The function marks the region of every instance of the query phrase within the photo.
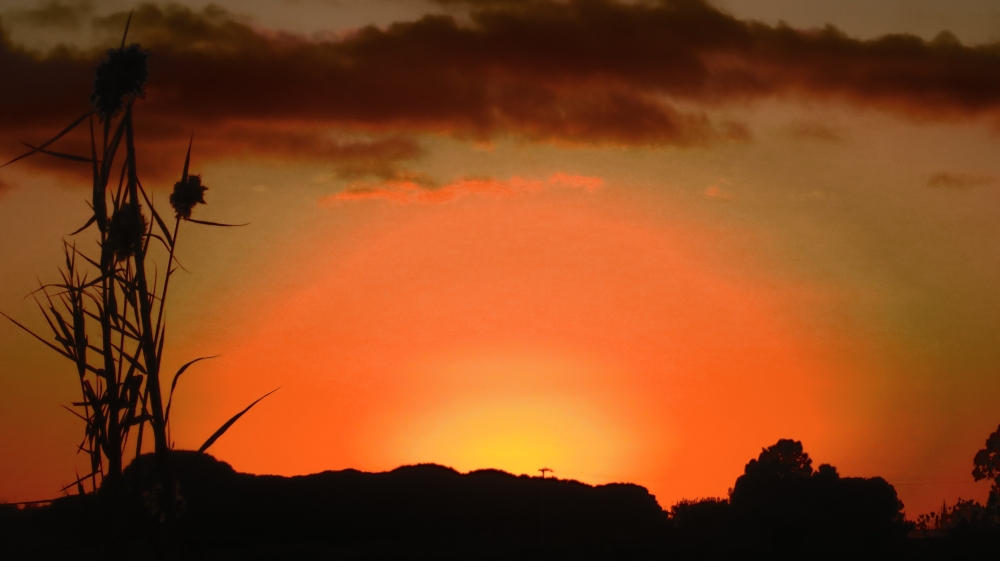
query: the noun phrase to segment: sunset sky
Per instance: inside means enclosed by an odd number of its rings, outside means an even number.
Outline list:
[[[780,438],[800,439],[816,465],[831,462],[844,476],[882,476],[895,486],[910,518],[961,497],[984,500],[989,484],[971,481],[972,458],[1000,422],[1000,8],[994,0],[235,0],[152,4],[3,0],[0,17],[0,159],[8,161],[87,111],[93,70],[107,48],[118,45],[129,9],[135,9],[128,39],[152,51],[146,97],[135,106],[140,174],[164,207],[193,130],[192,168],[210,189],[195,218],[251,224],[235,230],[184,224],[169,312],[166,371],[199,356],[221,355],[192,368],[179,385],[172,434],[178,448],[195,448],[233,413],[280,385],[210,450],[240,471],[292,475],[347,467],[376,471],[422,462],[533,474],[547,466],[558,476],[593,483],[627,481],[645,485],[665,508],[681,499],[725,495],[749,459]],[[85,467],[75,452],[83,424],[59,406],[78,400],[74,366],[5,322],[0,329],[0,501],[48,499]],[[38,328],[44,321],[27,294],[59,274],[62,238],[88,220],[89,168],[36,156],[0,170],[0,310]],[[90,151],[84,133],[59,141],[64,152]],[[93,249],[93,230],[75,236],[78,247]]]

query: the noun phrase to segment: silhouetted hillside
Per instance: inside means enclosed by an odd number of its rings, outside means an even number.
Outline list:
[[[902,506],[892,486],[882,479],[840,477],[835,468],[825,464],[815,471],[800,442],[783,439],[749,462],[727,498],[678,503],[666,514],[644,487],[628,484],[593,486],[573,481],[513,475],[493,469],[463,474],[439,465],[404,466],[383,474],[347,470],[294,477],[261,476],[239,473],[208,455],[174,451],[170,457],[178,491],[175,495],[179,524],[168,537],[158,522],[157,502],[142,499],[156,494],[160,482],[152,455],[141,457],[124,471],[130,515],[115,539],[127,541],[128,559],[156,559],[168,544],[182,543],[182,555],[169,558],[222,559],[724,559],[745,558],[790,559],[946,559],[977,557],[1000,550],[997,534],[958,533],[920,538],[906,537],[913,524],[903,519]],[[100,559],[109,548],[92,540],[109,518],[100,516],[101,496],[89,495],[62,498],[45,507],[20,511],[0,504],[0,557],[16,559]]]
[[[277,549],[334,552],[352,558],[376,551],[405,558],[410,552],[432,557],[503,558],[524,557],[560,552],[593,559],[626,551],[643,558],[662,536],[667,516],[645,488],[630,484],[592,486],[574,481],[512,475],[498,470],[482,470],[464,474],[443,466],[427,464],[401,467],[386,473],[367,473],[349,469],[295,477],[259,476],[235,472],[229,465],[204,454],[173,452],[172,463],[180,488],[181,530],[192,550],[208,553],[213,560],[219,552],[242,552],[237,558]],[[86,535],[77,524],[87,506],[79,497],[68,497],[47,508],[22,513],[20,524],[41,535],[35,538],[54,548],[57,542],[75,543],[73,535]],[[125,470],[125,484],[139,497],[157,484],[152,454],[141,457]],[[131,532],[138,537],[154,526],[155,511],[137,502]]]
[[[177,451],[173,457],[187,511],[183,519],[191,538],[204,543],[318,539],[332,542],[477,539],[494,540],[541,540],[596,544],[649,539],[659,531],[665,516],[653,496],[640,486],[623,484],[594,487],[577,482],[517,476],[490,469],[463,474],[439,465],[406,466],[384,473],[366,473],[354,470],[332,471],[297,477],[259,476],[237,473],[227,464],[205,455]],[[143,456],[126,471],[126,482],[137,485],[153,469],[152,456]]]

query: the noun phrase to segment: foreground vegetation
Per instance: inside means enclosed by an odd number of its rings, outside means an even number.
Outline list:
[[[174,541],[164,541],[161,518],[153,517],[140,499],[127,504],[128,522],[119,534],[118,555],[128,559],[368,559],[379,558],[480,559],[715,559],[744,558],[799,559],[951,559],[993,555],[1000,544],[1000,527],[993,502],[982,507],[983,517],[907,522],[893,487],[881,478],[840,477],[835,467],[825,464],[816,469],[799,441],[781,440],[750,461],[726,498],[678,503],[665,512],[645,488],[630,484],[592,486],[574,481],[513,475],[492,469],[463,474],[437,465],[408,466],[378,475],[349,470],[286,478],[236,473],[229,465],[194,451],[171,451],[168,457],[183,499],[178,505]],[[110,551],[90,538],[96,521],[91,503],[99,498],[93,493],[67,497],[42,508],[0,510],[0,544],[25,559],[104,559]],[[146,488],[158,480],[156,457],[144,454],[122,472],[127,488]],[[968,508],[963,500],[949,512]]]
[[[182,222],[213,226],[232,226],[191,218],[195,206],[205,203],[201,175],[190,174],[191,145],[169,199],[174,214],[172,226],[159,214],[139,176],[133,112],[137,100],[144,96],[149,53],[136,44],[126,45],[128,22],[120,46],[107,52],[107,58],[96,67],[90,110],[48,140],[3,165],[39,155],[82,164],[90,168],[92,214],[70,238],[94,232],[97,252],[78,248],[76,242],[64,241],[65,262],[59,282],[41,286],[34,296],[50,334],[43,334],[0,312],[21,329],[70,362],[80,389],[80,399],[67,408],[83,422],[83,437],[77,450],[88,457],[89,471],[62,489],[85,497],[90,486],[89,517],[94,530],[90,536],[116,558],[124,554],[116,549],[128,527],[132,504],[141,496],[146,513],[160,521],[164,536],[172,536],[184,502],[169,457],[171,449],[170,418],[173,394],[181,375],[194,364],[211,357],[196,358],[181,367],[171,379],[168,393],[164,394],[162,368],[166,335],[166,308],[171,279],[179,266],[175,255]],[[146,429],[151,433],[156,475],[139,487],[126,485],[123,467],[150,447]],[[89,124],[89,155],[58,152],[52,145],[85,123]],[[206,450],[257,401],[236,415],[206,440],[198,452]]]

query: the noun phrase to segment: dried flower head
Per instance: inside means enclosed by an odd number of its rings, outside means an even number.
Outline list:
[[[142,242],[142,238],[147,229],[147,223],[145,217],[137,206],[126,205],[114,212],[110,222],[107,241],[109,249],[113,252],[116,261],[121,261],[136,254],[139,250]]]
[[[107,58],[99,64],[96,70],[91,102],[103,121],[107,121],[122,109],[124,98],[128,96],[144,96],[143,87],[148,77],[147,61],[150,53],[140,49],[139,44],[132,44],[126,48],[109,50]]]
[[[169,202],[176,212],[177,218],[189,219],[194,206],[198,204],[205,204],[204,193],[208,188],[201,184],[201,175],[189,175],[186,180],[177,182],[171,195],[170,194]]]

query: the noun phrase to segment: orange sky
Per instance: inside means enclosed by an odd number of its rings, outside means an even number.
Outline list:
[[[749,459],[780,438],[799,439],[817,463],[833,463],[842,475],[887,477],[913,517],[960,496],[983,499],[988,489],[971,481],[971,459],[997,424],[1000,254],[1000,166],[995,158],[1000,102],[990,91],[1000,21],[987,3],[961,2],[934,20],[934,7],[888,2],[862,19],[825,2],[723,3],[726,13],[702,4],[682,15],[652,5],[638,36],[689,21],[705,26],[706,34],[669,43],[614,56],[574,35],[581,29],[620,36],[571,2],[550,12],[417,2],[345,3],[254,3],[229,6],[243,16],[187,4],[140,10],[133,33],[154,51],[147,99],[137,103],[137,129],[148,184],[164,202],[191,128],[195,128],[194,167],[210,188],[198,218],[252,224],[236,231],[184,226],[178,251],[186,271],[172,288],[167,368],[199,356],[222,355],[192,368],[179,387],[172,434],[179,447],[197,447],[223,420],[269,390],[281,386],[213,446],[212,453],[243,471],[289,474],[348,468],[383,470],[414,462],[437,462],[463,470],[491,467],[526,474],[548,466],[559,476],[590,482],[631,481],[647,486],[664,507],[684,498],[724,495]],[[119,24],[121,5],[104,1],[76,8],[25,1],[0,11],[4,56],[22,72],[27,93],[0,88],[0,157],[17,154],[17,138],[36,140],[80,112],[70,95],[44,87],[53,76],[66,76],[85,109],[92,46]],[[0,461],[0,500],[47,498],[73,477],[80,425],[58,405],[74,401],[73,371],[7,324],[0,325],[0,449],[16,451]],[[38,160],[0,169],[0,309],[33,325],[42,321],[24,295],[56,273],[61,237],[86,221],[85,190],[72,170]],[[927,19],[948,23],[957,40],[939,40]],[[75,41],[77,51],[48,51],[59,32]],[[627,5],[607,0],[592,5],[632,18]],[[867,41],[890,32],[913,32],[903,43]],[[781,18],[797,29],[793,42],[774,24]],[[844,28],[840,35],[814,29],[826,20]],[[504,40],[524,36],[527,55]],[[661,60],[677,72],[660,75]]]
[[[695,223],[662,223],[630,214],[629,202],[607,193],[553,192],[530,196],[466,199],[446,208],[408,208],[380,216],[345,250],[328,259],[318,244],[304,243],[281,260],[311,262],[299,271],[313,279],[306,288],[288,293],[277,306],[254,310],[255,326],[221,344],[230,351],[207,370],[203,395],[214,409],[217,395],[230,408],[260,387],[283,386],[266,415],[259,415],[217,452],[252,471],[288,473],[334,467],[390,468],[403,463],[438,461],[464,470],[493,466],[530,474],[545,464],[564,476],[594,481],[640,479],[666,500],[717,493],[762,442],[793,431],[832,451],[857,428],[830,426],[839,400],[830,378],[853,365],[831,347],[840,343],[797,332],[792,308],[832,306],[822,287],[800,286],[747,265],[737,252],[753,243],[713,233]],[[258,291],[234,306],[243,307],[268,298]],[[255,453],[254,441],[271,441],[269,455]],[[702,457],[697,464],[680,459]]]

